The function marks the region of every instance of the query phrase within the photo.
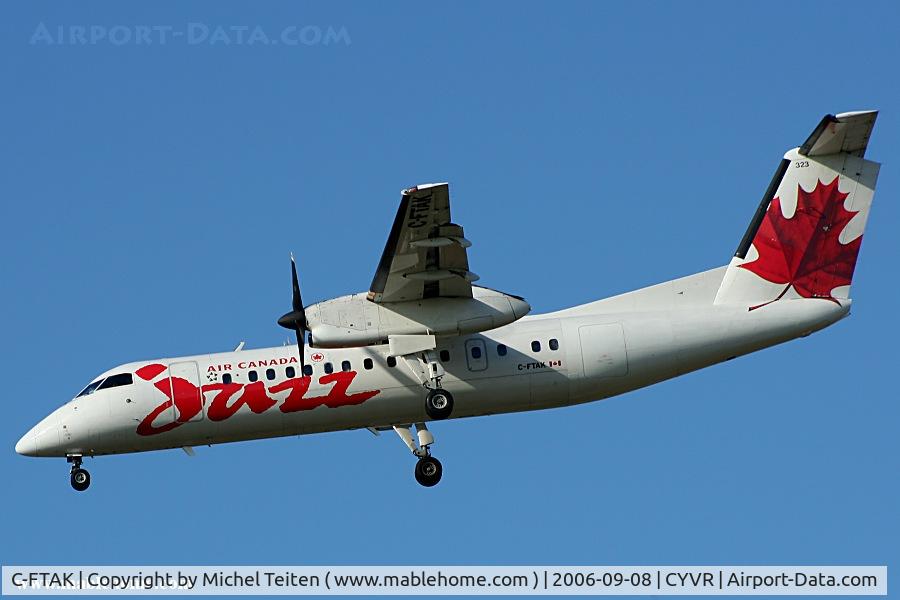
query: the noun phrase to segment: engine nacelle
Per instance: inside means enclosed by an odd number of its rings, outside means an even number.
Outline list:
[[[431,298],[415,301],[388,303],[376,303],[368,300],[365,292],[340,297],[305,307],[314,347],[339,348],[385,343],[389,335],[432,334],[438,336],[460,335],[485,331],[511,323],[526,315],[532,308],[523,298],[473,285],[473,298]]]

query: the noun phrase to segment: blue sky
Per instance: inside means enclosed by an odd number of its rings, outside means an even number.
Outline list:
[[[896,75],[900,11],[894,3],[584,3],[326,4],[150,3],[6,3],[0,25],[2,280],[4,417],[0,423],[0,459],[7,481],[0,518],[2,564],[885,564],[900,567],[897,403],[897,252],[900,89]],[[870,108],[882,110],[867,156],[884,164],[854,283],[852,317],[819,334],[611,400],[566,409],[443,423],[434,427],[445,480],[427,491],[412,480],[413,460],[396,436],[351,432],[200,448],[193,459],[176,450],[88,460],[94,483],[86,495],[71,491],[64,460],[20,458],[12,448],[21,434],[102,371],[126,361],[283,343],[290,336],[274,322],[289,307],[288,252],[297,253],[306,302],[367,289],[404,186],[450,180],[455,217],[473,242],[470,264],[488,286],[523,295],[542,313],[727,263],[785,149],[801,144],[824,113]],[[296,45],[178,40],[48,44],[39,24],[55,35],[58,27],[187,27],[248,26],[278,40],[290,26],[308,41]],[[341,34],[325,44],[328,27]]]

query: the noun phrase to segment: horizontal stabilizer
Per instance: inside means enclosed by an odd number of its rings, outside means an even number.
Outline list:
[[[825,116],[803,145],[798,150],[799,154],[806,156],[821,156],[833,154],[844,153],[863,158],[877,115],[877,111],[858,111]]]

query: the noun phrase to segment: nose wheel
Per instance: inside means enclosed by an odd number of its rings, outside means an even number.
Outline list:
[[[82,461],[82,457],[78,455],[67,457],[68,462],[73,463],[70,472],[70,482],[72,487],[79,492],[87,490],[91,481],[89,472],[81,467]]]

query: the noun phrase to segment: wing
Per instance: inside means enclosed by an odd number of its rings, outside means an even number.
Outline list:
[[[402,191],[400,205],[367,298],[375,302],[396,302],[438,297],[472,297],[471,283],[479,278],[469,271],[466,249],[472,244],[463,236],[463,228],[451,222],[448,183],[422,185]]]

